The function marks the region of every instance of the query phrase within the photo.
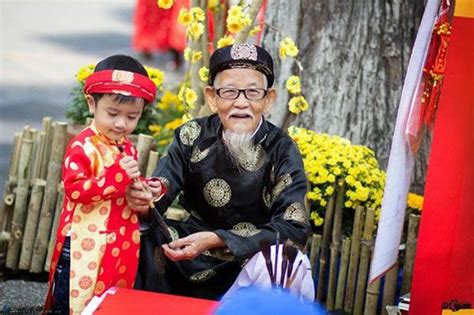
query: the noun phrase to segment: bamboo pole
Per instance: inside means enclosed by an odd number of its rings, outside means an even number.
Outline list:
[[[152,176],[156,168],[159,156],[157,151],[150,151],[147,164],[146,170],[145,177],[148,178]]]
[[[310,251],[310,263],[312,270],[312,278],[315,279],[317,267],[317,262],[319,254],[319,252],[321,244],[322,236],[318,234],[313,234],[312,237]]]
[[[31,192],[30,201],[28,207],[28,212],[25,229],[24,236],[19,263],[19,269],[25,270],[29,270],[31,263],[31,261],[36,232],[44,191],[46,185],[46,181],[41,179],[34,179],[33,186]]]
[[[150,153],[152,142],[153,144],[153,137],[148,135],[140,134],[139,133],[137,145],[138,155],[138,159],[139,169],[141,174],[145,174],[148,161],[148,157]]]
[[[382,304],[382,315],[388,315],[386,308],[387,305],[394,305],[395,301],[398,276],[399,264],[397,259],[395,266],[388,271],[385,276]]]
[[[48,167],[48,171],[46,181],[47,182],[44,195],[40,216],[37,235],[35,241],[31,265],[30,272],[37,273],[43,270],[45,260],[48,248],[48,240],[51,228],[51,224],[53,217],[57,194],[57,185],[60,179],[60,177],[66,139],[66,134],[67,124],[65,123],[58,122],[54,124],[53,131],[53,136],[51,156]]]
[[[53,138],[53,122],[52,117],[44,117],[42,123],[42,131],[45,132],[45,146],[43,150],[43,154],[41,160],[40,168],[41,172],[38,177],[42,179],[46,179],[48,170],[48,163],[51,153]]]
[[[364,311],[364,315],[376,315],[377,313],[377,305],[380,288],[380,279],[376,279],[373,283],[368,284],[367,289],[366,299]]]
[[[14,200],[13,185],[13,181],[17,182],[16,181],[17,167],[18,166],[17,161],[19,157],[19,152],[21,141],[22,134],[18,132],[14,136],[14,141],[10,159],[8,172],[6,181],[4,187],[4,191],[2,200],[0,203],[0,234],[4,231],[10,231],[9,226],[11,218],[12,212],[12,207]]]
[[[41,167],[45,152],[47,139],[46,138],[46,132],[41,130],[38,134],[37,141],[37,149],[35,154],[34,156],[33,177],[32,175],[33,180],[36,179],[41,178],[41,174],[42,172]]]
[[[23,238],[24,227],[27,211],[29,187],[30,182],[29,177],[32,156],[33,142],[31,139],[31,134],[29,130],[25,129],[22,141],[18,165],[18,185],[16,191],[16,200],[13,212],[10,237],[6,261],[6,266],[11,269],[16,270],[18,267],[19,254],[21,249],[21,245]]]
[[[351,250],[350,254],[348,275],[346,287],[346,291],[344,301],[344,312],[352,313],[356,280],[360,251],[360,243],[362,232],[364,212],[364,208],[360,206],[357,207],[355,212],[353,229],[351,245]]]
[[[64,188],[63,186],[60,182],[58,185],[58,195],[55,210],[54,218],[49,242],[48,251],[45,263],[44,270],[44,271],[48,272],[50,268],[50,264],[51,258],[53,254],[56,240],[57,231],[63,206],[64,198]]]
[[[202,66],[209,68],[209,58],[210,60],[209,51],[209,32],[208,27],[209,23],[207,23],[208,19],[209,10],[207,10],[203,9],[206,15],[206,19],[204,22],[204,29],[203,33],[200,38],[200,42],[202,55],[202,62],[203,62]],[[208,0],[200,0],[200,4],[201,8],[208,8]]]
[[[336,298],[335,305],[335,309],[342,309],[343,307],[344,293],[347,273],[348,267],[351,242],[350,238],[346,238],[342,241],[342,245],[341,260],[339,274],[337,283]]]
[[[364,227],[363,237],[361,243],[361,256],[360,258],[356,292],[355,296],[354,309],[354,315],[359,315],[363,313],[365,290],[366,290],[368,271],[369,267],[372,242],[373,237],[374,223],[375,213],[373,209],[367,209]]]
[[[334,308],[336,289],[336,285],[337,265],[340,251],[341,243],[341,234],[343,210],[344,205],[345,189],[345,184],[343,180],[340,185],[337,186],[336,195],[336,200],[334,216],[334,223],[332,233],[332,242],[330,248],[330,266],[329,270],[328,293],[327,298],[326,307],[328,311],[332,311]]]
[[[32,141],[32,151],[31,156],[29,169],[28,178],[30,185],[32,184],[32,179],[33,179],[36,156],[38,149],[39,144],[38,143],[38,130],[34,128],[30,128],[29,132],[30,134],[30,138]]]
[[[414,260],[415,256],[417,240],[418,229],[420,218],[421,217],[417,215],[411,214],[409,216],[408,230],[406,246],[406,250],[403,269],[403,273],[401,291],[401,296],[409,292],[410,292]]]
[[[215,11],[213,15],[214,23],[214,27],[215,35],[213,41],[213,46],[216,50],[217,48],[217,44],[218,40],[222,38],[225,32],[226,24],[224,20],[225,14],[226,16],[226,12],[227,6],[226,8],[226,3],[223,3],[221,8],[216,12]]]
[[[324,278],[328,257],[329,245],[330,241],[330,237],[333,225],[334,211],[335,201],[336,197],[334,193],[329,200],[328,204],[327,204],[324,222],[322,241],[320,254],[319,265],[318,283],[317,290],[317,301],[323,301],[324,283]]]

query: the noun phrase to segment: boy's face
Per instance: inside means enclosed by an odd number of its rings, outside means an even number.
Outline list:
[[[120,103],[114,99],[114,95],[105,94],[96,103],[94,99],[90,94],[86,96],[90,112],[94,114],[96,126],[99,130],[112,140],[117,141],[123,137],[131,134],[136,127],[142,113],[144,106],[144,102],[141,98],[134,103]]]

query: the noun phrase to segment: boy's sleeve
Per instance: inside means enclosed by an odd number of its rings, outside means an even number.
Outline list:
[[[82,203],[89,203],[116,198],[124,197],[126,188],[130,184],[131,180],[120,165],[120,160],[124,157],[120,155],[113,164],[105,168],[103,174],[96,177],[92,170],[96,167],[98,159],[94,152],[89,156],[85,154],[81,146],[68,147],[65,155],[63,167],[63,179],[65,191],[65,195],[72,201]]]

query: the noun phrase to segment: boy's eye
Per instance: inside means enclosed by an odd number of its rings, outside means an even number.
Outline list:
[[[131,120],[134,120],[138,117],[134,116],[129,116],[127,117]]]
[[[118,116],[116,115],[118,114],[109,112],[108,114],[112,117]]]

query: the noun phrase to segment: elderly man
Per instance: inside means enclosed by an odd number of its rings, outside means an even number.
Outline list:
[[[211,58],[209,84],[204,90],[207,103],[215,115],[189,121],[176,130],[175,139],[168,149],[168,154],[159,161],[155,174],[167,187],[167,192],[161,200],[155,202],[157,209],[163,214],[179,194],[179,202],[186,211],[182,214],[168,211],[164,215],[173,239],[169,244],[162,244],[153,229],[159,229],[152,224],[152,229],[142,235],[141,260],[136,284],[138,288],[212,299],[220,298],[235,280],[247,259],[259,251],[259,242],[265,238],[274,244],[278,231],[281,239],[289,239],[300,245],[305,245],[310,230],[307,213],[304,206],[307,185],[302,160],[296,146],[284,131],[265,120],[264,115],[269,112],[276,98],[276,91],[272,87],[274,79],[272,57],[261,47],[244,43],[225,47],[215,51]],[[136,188],[128,191],[127,199],[130,207],[144,211],[152,195],[141,192]]]

